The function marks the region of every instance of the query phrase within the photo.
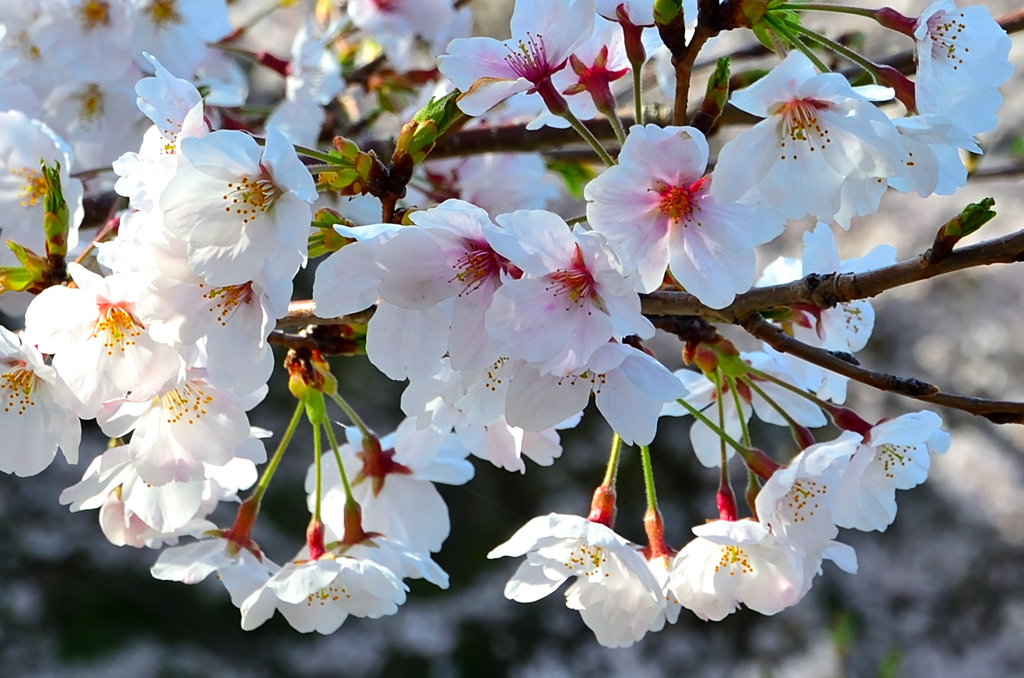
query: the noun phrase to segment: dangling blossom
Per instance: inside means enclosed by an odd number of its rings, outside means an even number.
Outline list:
[[[666,588],[679,603],[706,621],[720,621],[743,605],[764,615],[774,615],[800,600],[804,577],[802,557],[796,550],[774,535],[762,524],[749,520],[717,520],[691,529],[697,538],[685,546],[675,557]]]
[[[996,88],[1008,80],[1014,71],[1009,59],[1011,41],[1006,32],[992,17],[988,8],[983,6],[957,8],[953,0],[936,0],[923,10],[915,26],[917,73],[915,83],[916,102],[920,113],[944,116],[973,136],[994,129],[997,123],[996,113],[1002,102],[1002,97]]]
[[[468,451],[460,445],[454,435],[431,427],[417,431],[414,420],[406,419],[395,432],[376,441],[365,441],[356,428],[346,429],[349,442],[340,446],[340,454],[356,500],[362,508],[362,525],[365,530],[402,544],[414,553],[423,554],[439,551],[450,530],[450,521],[446,504],[434,486],[435,481],[460,486],[473,477],[473,466],[466,459]],[[345,508],[346,498],[335,459],[326,455],[322,460],[323,493],[322,510],[324,524],[337,535],[345,536]],[[306,482],[309,506],[314,506],[314,470],[311,466]]]
[[[594,632],[598,642],[607,647],[627,647],[640,640],[649,631],[664,624],[663,613],[666,603],[660,586],[642,554],[642,549],[621,537],[607,526],[578,516],[551,514],[532,519],[507,541],[490,552],[488,558],[528,556],[505,586],[505,598],[523,603],[534,602],[552,593],[568,578],[575,577],[575,582],[565,591],[567,608],[579,610],[584,622]]]
[[[135,303],[144,286],[136,274],[117,274],[104,278],[75,263],[68,263],[68,271],[78,288],[55,286],[46,289],[33,300],[26,313],[25,338],[42,352],[55,355],[51,364],[81,403],[78,415],[91,419],[106,401],[125,396],[127,392],[157,387],[179,371],[181,360],[175,350],[154,340],[136,314]]]
[[[0,425],[3,435],[0,439],[0,471],[25,477],[38,474],[51,464],[59,446],[69,464],[77,464],[81,430],[79,418],[69,410],[75,399],[54,369],[45,363],[42,356],[34,346],[24,343],[20,336],[0,326]]]
[[[643,340],[654,335],[654,327],[642,316],[633,280],[626,278],[622,266],[602,235],[577,228],[571,230],[561,218],[551,212],[522,210],[496,219],[505,231],[488,233],[488,239],[494,250],[509,260],[526,274],[521,279],[509,281],[495,293],[493,303],[486,315],[487,331],[500,355],[529,361],[543,374],[551,373],[560,376],[581,372],[595,351],[610,340],[636,334]]]
[[[867,531],[884,531],[894,521],[897,509],[894,491],[910,489],[924,482],[930,466],[931,456],[946,453],[950,444],[950,435],[941,429],[942,419],[931,411],[921,411],[882,421],[870,428],[851,459],[838,488],[833,512],[837,526]]]
[[[809,214],[829,223],[840,213],[864,215],[875,211],[888,178],[901,173],[905,156],[897,131],[885,115],[872,104],[873,99],[892,96],[892,91],[876,88],[860,91],[850,86],[844,76],[834,73],[818,74],[810,60],[798,50],[793,50],[782,63],[754,84],[733,94],[730,100],[737,108],[765,119],[726,144],[720,153],[710,194],[722,204],[738,200],[754,187],[780,215],[793,220]],[[880,188],[871,192],[858,185],[859,190],[843,189],[847,181],[872,183]],[[845,219],[839,223],[846,229],[850,223]]]
[[[561,377],[554,374],[544,375],[532,367],[525,367],[512,378],[507,395],[506,416],[511,424],[532,431],[542,431],[582,412],[593,393],[597,407],[611,427],[628,444],[646,445],[653,441],[663,404],[688,396],[686,388],[659,362],[639,349],[617,343],[606,343],[595,351],[583,370]]]
[[[228,591],[233,604],[239,607],[272,576],[279,571],[280,567],[268,559],[252,541],[245,547],[228,538],[211,536],[188,544],[164,549],[151,569],[151,573],[154,578],[167,581],[178,581],[189,585],[199,583],[214,573]]]
[[[720,202],[711,193],[718,173],[704,177],[709,151],[704,135],[693,127],[633,126],[620,153],[619,164],[606,170],[585,187],[588,220],[596,232],[603,233],[628,266],[640,272],[640,290],[647,293],[660,288],[667,268],[686,290],[714,309],[730,304],[736,294],[748,291],[755,278],[755,246],[769,242],[782,232],[785,222],[769,209],[752,204]]]
[[[187,161],[165,188],[159,200],[165,226],[172,234],[188,241],[188,258],[192,270],[213,285],[237,285],[249,282],[265,268],[268,275],[290,279],[306,261],[311,208],[317,194],[312,177],[298,158],[293,147],[280,132],[271,127],[267,130],[266,145],[263,150],[251,136],[232,130],[219,130],[203,137],[182,139],[180,151]]]
[[[537,91],[549,106],[564,106],[564,101],[551,84],[551,75],[564,68],[571,53],[592,34],[595,16],[593,0],[517,0],[511,20],[511,38],[503,43],[487,36],[453,40],[448,46],[448,53],[438,58],[440,72],[448,77],[463,94],[458,101],[459,108],[468,115],[479,116],[500,102],[519,92]]]
[[[250,428],[245,411],[255,406],[267,392],[265,388],[244,399],[239,399],[219,389],[207,380],[206,369],[194,368],[188,370],[184,378],[174,377],[155,392],[139,389],[123,398],[112,399],[104,404],[97,415],[97,420],[104,433],[111,437],[120,437],[133,432],[128,451],[134,467],[145,482],[155,486],[204,478],[206,473],[204,465],[223,466],[237,456],[240,446],[248,439]]]

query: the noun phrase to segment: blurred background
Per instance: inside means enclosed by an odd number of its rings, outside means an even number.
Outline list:
[[[844,531],[839,538],[857,548],[861,572],[849,576],[828,564],[804,602],[772,618],[741,610],[720,623],[703,623],[684,610],[677,623],[625,650],[603,649],[559,593],[529,606],[504,600],[501,590],[518,562],[486,560],[485,554],[533,516],[553,511],[583,514],[602,475],[611,433],[595,411],[576,429],[563,432],[564,455],[549,469],[529,464],[525,475],[507,473],[477,460],[477,477],[464,487],[438,486],[451,512],[452,533],[436,560],[452,577],[448,592],[417,581],[398,615],[378,620],[349,619],[333,636],[300,635],[279,616],[253,632],[240,631],[238,613],[216,579],[193,587],[153,580],[147,572],[158,552],[109,545],[98,528],[96,512],[71,514],[56,501],[61,489],[74,483],[106,442],[95,425],[86,423],[81,464],[71,468],[59,460],[41,475],[26,480],[0,475],[0,676],[15,678],[131,676],[135,678],[340,676],[520,677],[605,676],[784,677],[788,678],[1024,676],[1024,427],[993,425],[965,414],[940,410],[954,436],[951,450],[936,462],[925,486],[899,494],[899,515],[885,534]],[[1018,268],[999,265],[900,288],[876,300],[877,322],[872,340],[858,358],[868,367],[923,378],[955,393],[1024,400],[1024,275]],[[954,196],[923,199],[888,192],[880,213],[836,234],[843,258],[861,256],[879,243],[893,244],[903,260],[927,249],[938,227],[970,202],[992,195],[999,216],[966,242],[992,238],[1024,227],[1024,192],[1019,174],[974,180]],[[663,419],[652,452],[669,544],[679,548],[690,539],[689,527],[715,515],[716,473],[700,466],[689,449],[688,420]],[[308,434],[299,433],[274,480],[254,535],[271,558],[281,563],[299,548],[308,519],[302,483],[311,455]],[[983,137],[983,171],[1024,164],[1024,37],[1017,35],[1011,55],[1018,73],[1005,85],[999,128]],[[401,421],[397,405],[403,385],[386,380],[362,356],[333,362],[343,392],[382,435]],[[643,486],[637,450],[626,449],[620,476],[619,533],[642,542]],[[917,403],[851,384],[849,403],[868,420],[920,409]],[[280,433],[293,406],[279,374],[266,401],[251,413],[251,421]],[[274,53],[285,55],[298,20],[284,10],[261,24],[252,41]],[[474,0],[478,32],[507,38],[511,0]],[[844,19],[843,30],[864,31],[866,53],[879,56],[910,47],[907,40],[877,34],[869,22]],[[760,254],[761,266],[781,254],[799,256],[801,235],[814,224],[798,222]],[[762,447],[793,448],[781,429],[756,426],[753,433]],[[681,366],[675,341],[664,336],[655,343],[671,370]],[[711,48],[726,53],[751,39],[728,35]],[[1018,3],[1002,0],[988,4],[995,17],[1019,8]],[[312,277],[310,270],[297,283],[296,298],[308,298]],[[237,2],[232,9],[240,18],[264,3]],[[925,4],[899,1],[894,8],[915,16]],[[229,525],[235,507],[224,505],[212,519]],[[562,216],[579,214],[581,207],[566,203]],[[734,331],[727,334],[745,347],[755,347]],[[717,144],[738,131],[726,128]]]

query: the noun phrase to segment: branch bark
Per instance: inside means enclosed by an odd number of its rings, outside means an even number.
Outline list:
[[[1024,403],[991,400],[942,392],[937,386],[915,378],[908,378],[863,368],[831,352],[805,344],[789,336],[756,313],[752,313],[736,322],[750,334],[763,341],[777,351],[789,354],[879,390],[895,393],[925,402],[959,410],[983,417],[997,424],[1024,423]]]

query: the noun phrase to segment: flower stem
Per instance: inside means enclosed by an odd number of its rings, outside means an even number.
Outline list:
[[[295,144],[293,145],[298,154],[319,160],[332,166],[337,166],[339,158],[326,153]]]
[[[300,401],[297,406],[290,422],[284,433],[280,442],[263,473],[253,494],[248,501],[259,504],[270,482],[297,427],[304,410],[304,402]]]
[[[647,499],[647,508],[649,512],[658,512],[658,505],[652,467],[648,446],[641,446],[640,448],[645,482],[645,487]]]
[[[827,411],[830,406],[830,404],[815,396],[814,395],[779,378],[752,367],[748,366],[747,369],[748,373],[784,388],[789,391],[806,399],[818,406]]]
[[[336,392],[329,394],[335,403],[342,409],[353,424],[358,428],[360,432],[365,438],[369,438],[373,437],[373,433],[354,409]]]
[[[324,423],[325,430],[338,466],[341,480],[346,496],[346,504],[355,501],[342,460],[338,443],[329,422]]]
[[[777,32],[788,40],[812,62],[823,74],[831,71],[806,44],[783,23],[774,19],[770,14],[766,14],[763,19],[767,23]]]
[[[743,412],[741,400],[737,387],[736,381],[731,377],[727,377],[728,383],[733,396],[740,422],[744,445],[750,448],[752,444],[747,422]]]
[[[800,431],[806,431],[806,428],[801,426],[773,399],[751,379],[748,377],[741,378],[745,384],[755,392],[775,410],[779,413],[782,418],[786,421],[789,428],[794,439],[801,448],[805,447],[806,441]]]
[[[616,483],[618,469],[621,452],[621,448],[622,442],[620,436],[614,432],[605,476],[602,485],[607,487],[614,488]]]
[[[616,165],[615,161],[604,148],[594,134],[567,108],[560,114],[573,128],[591,147],[606,165],[610,167]]]
[[[315,463],[315,499],[313,515],[313,522],[321,522],[322,481],[321,445],[320,428],[318,425],[313,425],[313,436]]]
[[[622,122],[617,113],[613,110],[606,116],[609,120],[613,129],[615,135],[620,144],[624,144],[626,135]]]
[[[878,66],[868,59],[844,46],[802,26],[793,26],[794,30],[820,45],[829,49],[839,54],[864,70],[871,76],[874,82],[879,83]]]
[[[724,430],[709,419],[705,415],[688,403],[681,399],[676,401],[685,408],[691,414],[715,433],[727,444],[732,447],[738,452],[742,454],[746,453],[747,449],[728,435]]]
[[[856,15],[874,19],[876,16],[876,10],[867,9],[849,6],[812,3],[784,3],[772,7],[773,10],[814,11],[820,11]]]
[[[644,120],[642,100],[642,71],[635,64],[632,69],[632,74],[634,101],[635,117],[636,124],[640,125],[644,125]]]

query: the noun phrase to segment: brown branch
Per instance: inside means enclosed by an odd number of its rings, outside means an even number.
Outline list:
[[[832,352],[810,346],[791,337],[755,313],[740,319],[737,323],[753,336],[763,341],[777,351],[791,355],[882,391],[891,392],[925,402],[959,410],[983,417],[996,424],[1015,423],[1024,423],[1024,403],[991,400],[942,392],[937,386],[914,378],[909,378],[876,371],[861,367]]]
[[[735,323],[752,313],[797,304],[807,304],[829,309],[839,303],[873,297],[887,290],[953,272],[982,265],[1012,263],[1024,260],[1024,230],[1012,234],[955,250],[945,258],[935,262],[931,261],[930,251],[911,259],[889,266],[858,274],[812,274],[792,283],[756,288],[737,296],[733,303],[722,309],[711,309],[703,305],[692,295],[682,292],[656,292],[642,297],[642,310],[645,314],[660,315],[696,315],[718,322]]]

